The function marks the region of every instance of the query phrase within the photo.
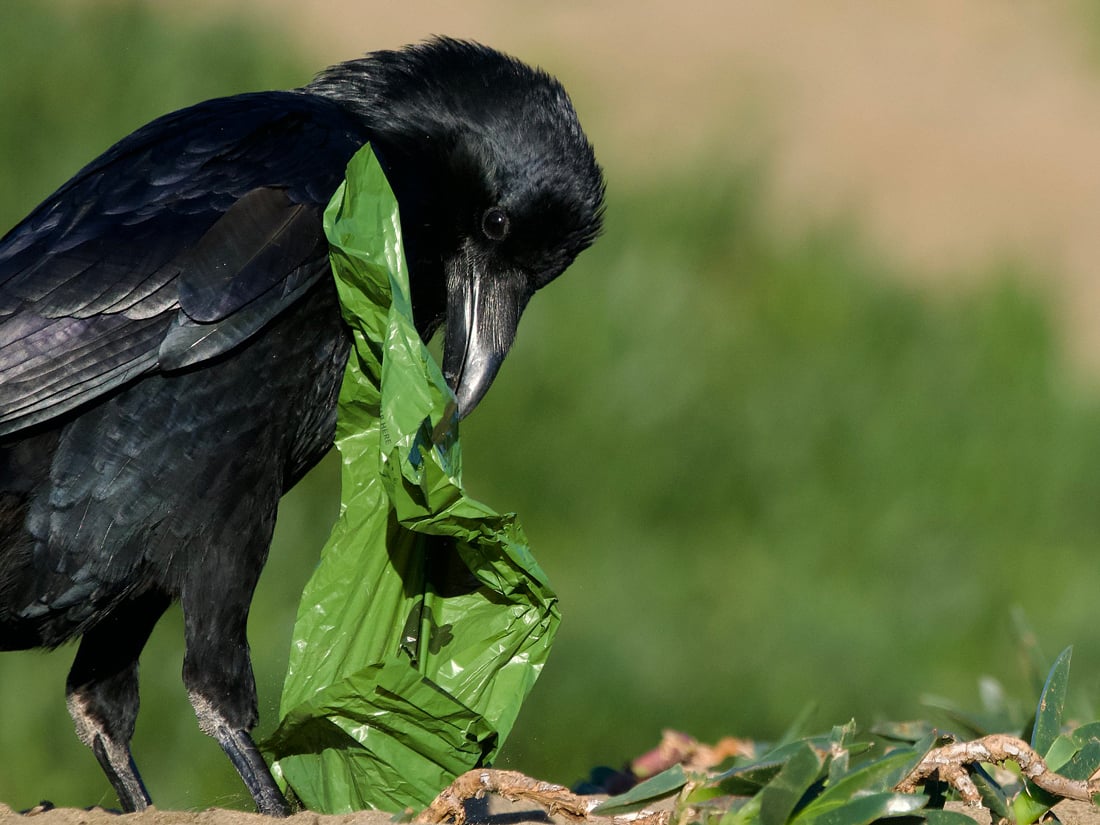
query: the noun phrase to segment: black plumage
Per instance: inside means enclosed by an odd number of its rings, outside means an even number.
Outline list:
[[[561,273],[600,231],[603,178],[564,89],[548,75],[478,44],[439,39],[333,66],[299,90],[248,94],[205,102],[163,117],[131,134],[84,168],[0,240],[0,649],[52,647],[82,636],[67,686],[68,704],[80,738],[91,747],[128,811],[150,804],[128,749],[138,705],[136,661],[155,623],[172,600],[181,600],[185,625],[184,681],[203,730],[217,739],[241,774],[261,811],[279,814],[287,809],[248,733],[258,720],[245,628],[249,603],[270,542],[278,500],[332,445],[337,395],[349,346],[331,279],[320,216],[356,150],[370,141],[399,200],[417,329],[426,339],[444,322],[444,371],[465,416],[493,381],[530,295]]]

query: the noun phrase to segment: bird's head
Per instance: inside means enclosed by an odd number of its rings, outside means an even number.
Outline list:
[[[534,292],[557,277],[600,233],[604,188],[603,176],[566,92],[553,77],[491,49],[469,42],[436,39],[398,51],[378,52],[325,71],[306,89],[334,97],[353,109],[367,122],[372,144],[399,202],[416,324],[425,341],[445,323],[443,371],[457,398],[459,416],[469,414],[487,391],[513,341],[520,316]]]

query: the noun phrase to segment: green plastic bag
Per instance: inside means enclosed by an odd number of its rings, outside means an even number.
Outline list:
[[[325,229],[345,320],[353,330],[354,344],[340,393],[336,443],[343,459],[341,513],[300,603],[281,706],[282,724],[263,746],[274,758],[273,772],[311,809],[332,814],[372,807],[392,811],[427,805],[457,774],[489,762],[500,748],[547,657],[560,619],[556,598],[527,547],[527,540],[513,515],[500,515],[463,494],[454,397],[414,329],[396,200],[369,146],[349,163],[346,179],[325,212]]]

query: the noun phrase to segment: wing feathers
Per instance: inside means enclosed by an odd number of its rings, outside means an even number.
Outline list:
[[[159,265],[137,251],[135,266],[151,273],[135,284],[123,274],[126,249],[112,251],[113,260],[94,259],[97,243],[64,258],[52,257],[10,278],[2,297],[9,303],[49,306],[50,318],[25,309],[0,318],[0,436],[63,413],[134,377],[153,369],[172,370],[187,367],[225,352],[240,344],[303,294],[327,271],[327,249],[318,206],[294,204],[283,189],[258,187],[237,201],[187,252]],[[89,292],[82,277],[94,270],[99,293]]]
[[[158,363],[163,370],[180,369],[208,359],[227,351],[249,337],[279,313],[296,301],[327,271],[327,261],[323,257],[302,267],[282,284],[272,288],[270,292],[219,321],[211,323],[197,323],[181,312],[165,336],[158,352]],[[292,283],[297,284],[296,288],[289,289]]]
[[[91,319],[44,319],[43,327],[20,337],[18,346],[5,346],[0,352],[4,357],[0,359],[0,434],[6,434],[62,413],[95,396],[98,390],[112,387],[155,366],[155,352],[149,349],[162,339],[170,318],[162,317],[135,322],[120,316],[98,316]],[[10,357],[14,352],[25,357],[17,360]],[[6,338],[7,330],[0,328],[0,334]],[[119,335],[119,330],[125,328],[125,335]],[[76,344],[70,349],[64,348],[70,343]]]
[[[179,295],[181,307],[192,320],[200,322],[216,322],[250,303],[282,282],[308,260],[324,256],[326,250],[320,210],[317,206],[293,203],[283,189],[265,187],[252,190],[233,204],[227,211],[204,235],[180,263],[183,274],[180,280]]]
[[[62,414],[146,372],[188,367],[238,346],[310,288],[328,271],[321,210],[343,177],[347,161],[366,140],[363,125],[336,104],[303,92],[253,94],[212,101],[164,117],[129,135],[82,170],[0,240],[0,436]]]

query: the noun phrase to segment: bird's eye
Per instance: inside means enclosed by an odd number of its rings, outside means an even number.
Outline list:
[[[501,241],[507,236],[509,229],[509,219],[504,210],[499,207],[491,207],[484,213],[482,221],[482,230],[486,237],[494,241]]]

